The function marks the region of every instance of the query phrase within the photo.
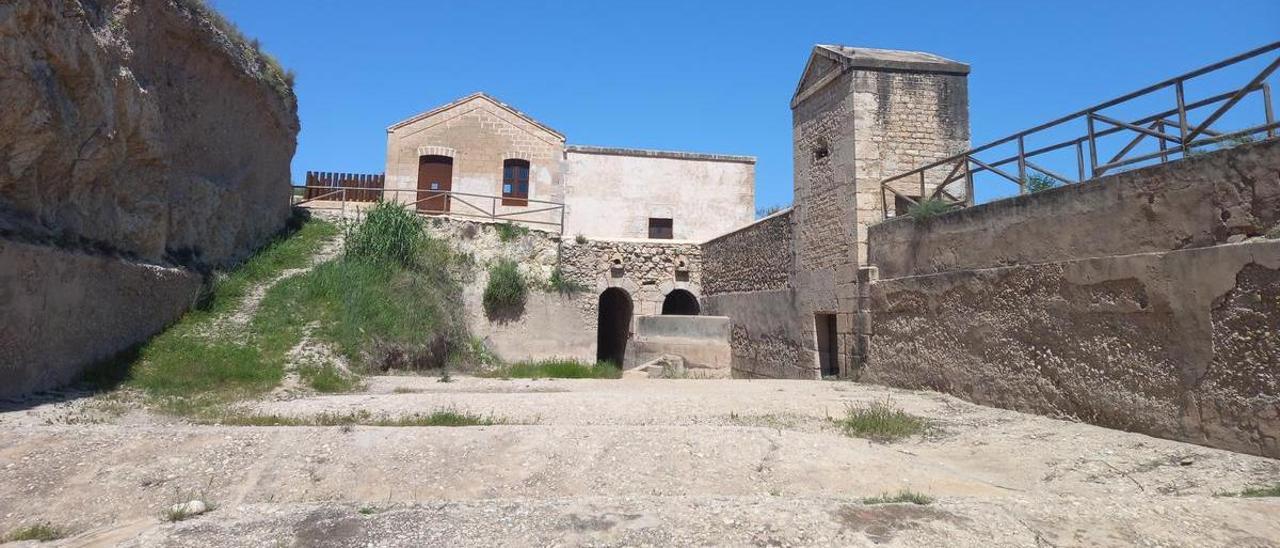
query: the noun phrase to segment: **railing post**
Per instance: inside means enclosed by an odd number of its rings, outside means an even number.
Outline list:
[[[1026,165],[1024,135],[1019,135],[1018,140],[1018,160],[1019,182],[1020,194],[1027,194],[1027,180]]]
[[[1159,139],[1159,148],[1161,152],[1161,163],[1167,163],[1167,154],[1165,154],[1167,147],[1166,140],[1163,136],[1165,133],[1165,125],[1162,119],[1156,122],[1157,131],[1162,135]]]
[[[1077,183],[1081,183],[1085,181],[1084,155],[1083,150],[1083,141],[1077,139],[1076,144],[1078,175]]]
[[[923,202],[926,200],[926,193],[927,195],[926,187],[925,170],[921,170],[919,173],[920,175],[920,201]]]
[[[1189,151],[1187,140],[1188,127],[1183,82],[1180,78],[1175,84],[1175,91],[1178,116],[1179,130],[1181,150],[1184,158]]]
[[[971,207],[976,204],[975,187],[969,160],[969,156],[965,155],[962,160],[964,164],[966,187],[966,194],[967,206]]]
[[[1269,84],[1265,82],[1261,84],[1262,94],[1264,105],[1265,120],[1268,126],[1270,126],[1274,121],[1273,107]],[[1269,138],[1274,138],[1276,134],[1275,127],[1268,127],[1267,134]]]
[[[1090,153],[1090,168],[1089,172],[1090,178],[1096,177],[1097,173],[1097,148],[1093,114],[1090,112],[1086,114],[1088,137]]]

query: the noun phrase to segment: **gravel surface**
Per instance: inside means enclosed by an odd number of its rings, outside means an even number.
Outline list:
[[[1280,500],[1214,496],[1280,481],[1280,461],[970,404],[948,396],[839,382],[735,380],[507,380],[460,377],[450,384],[426,377],[370,377],[365,393],[255,402],[249,411],[299,417],[361,410],[389,418],[450,408],[498,418],[507,424],[471,427],[245,427],[189,424],[133,407],[128,397],[68,393],[11,406],[0,414],[0,534],[43,520],[75,534],[61,545],[194,546],[652,545],[1011,546],[1280,546]],[[932,421],[927,434],[887,445],[844,436],[830,421],[853,405],[885,400]],[[906,488],[936,498],[930,505],[864,505],[861,499]],[[212,510],[179,523],[162,523],[158,517],[170,506],[194,500],[210,503]]]

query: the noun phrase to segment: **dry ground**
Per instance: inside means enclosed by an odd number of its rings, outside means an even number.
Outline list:
[[[327,396],[303,395],[253,403],[250,412],[297,417],[360,410],[393,417],[448,408],[490,416],[507,424],[469,427],[263,427],[195,425],[140,410],[118,395],[29,402],[0,413],[0,534],[43,520],[75,534],[57,544],[148,546],[700,545],[961,546],[1280,546],[1280,499],[1214,496],[1280,480],[1279,461],[974,405],[947,396],[837,382],[733,380],[506,380],[459,377],[451,384],[427,377],[398,376],[369,378],[366,393]],[[847,437],[829,422],[851,404],[885,400],[935,423],[928,435],[888,444]],[[215,510],[180,523],[162,523],[157,516],[170,504],[198,498],[215,504]],[[861,499],[905,488],[934,497],[932,505],[866,504]]]

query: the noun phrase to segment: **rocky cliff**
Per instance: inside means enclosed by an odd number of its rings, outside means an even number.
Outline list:
[[[299,125],[289,79],[276,63],[198,0],[2,0],[0,8],[0,230],[5,235],[30,240],[85,244],[153,262],[223,266],[244,256],[281,227],[288,214],[289,171]]]
[[[49,388],[71,380],[87,366],[105,360],[150,337],[182,314],[200,291],[201,269],[230,266],[249,254],[282,228],[289,214],[290,166],[299,126],[290,78],[272,59],[199,0],[0,0],[0,398]]]

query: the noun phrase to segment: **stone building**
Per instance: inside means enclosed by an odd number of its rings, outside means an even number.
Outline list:
[[[790,104],[793,112],[794,208],[704,244],[708,311],[733,318],[736,373],[748,376],[803,378],[838,375],[848,371],[852,359],[864,350],[856,335],[858,317],[856,272],[867,263],[867,226],[883,220],[882,201],[889,200],[880,190],[881,178],[966,150],[969,143],[967,88],[968,65],[926,53],[817,44],[812,50]],[[920,196],[921,188],[900,188],[907,196]]]
[[[562,219],[565,235],[599,238],[662,239],[699,242],[751,222],[754,214],[754,157],[568,145],[564,135],[484,93],[476,93],[394,124],[388,128],[386,188],[394,191],[398,200],[415,203],[420,211],[456,215],[505,215],[510,219],[542,226],[558,226]],[[457,195],[434,194],[430,191],[454,191]]]

